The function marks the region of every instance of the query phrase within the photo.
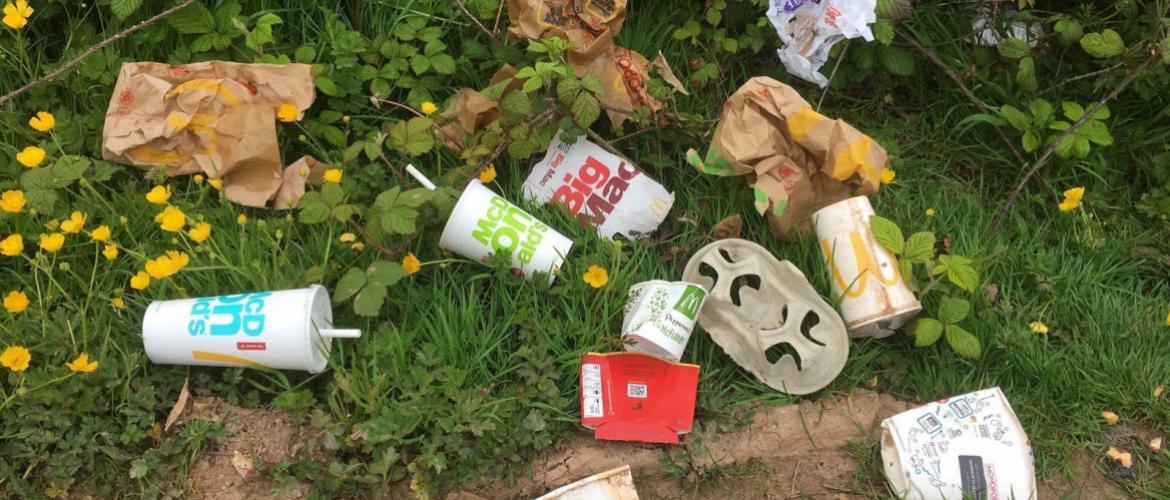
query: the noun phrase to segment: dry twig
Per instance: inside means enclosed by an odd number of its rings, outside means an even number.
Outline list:
[[[492,31],[490,31],[467,9],[461,0],[453,0],[454,4],[470,19],[491,39],[494,39],[494,35]],[[501,0],[501,4],[504,2]]]

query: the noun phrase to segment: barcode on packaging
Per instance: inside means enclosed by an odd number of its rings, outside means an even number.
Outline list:
[[[647,398],[647,385],[638,383],[629,383],[627,386],[627,396],[634,398]]]
[[[604,416],[603,398],[601,380],[601,372],[600,365],[592,363],[588,363],[582,365],[582,400],[581,404],[583,416],[587,418],[592,418]]]

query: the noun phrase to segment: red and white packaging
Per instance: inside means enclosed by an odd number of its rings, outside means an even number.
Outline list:
[[[581,425],[595,430],[595,438],[601,440],[631,441],[674,444],[679,442],[679,436],[692,430],[700,367],[696,365],[669,362],[647,354],[627,352],[606,354],[588,353],[583,356],[579,377],[581,385]]]
[[[565,205],[581,223],[595,226],[598,233],[605,239],[612,239],[618,232],[631,239],[653,232],[666,217],[674,201],[674,195],[639,169],[584,138],[580,138],[574,143],[564,143],[559,134],[551,143],[544,158],[534,166],[524,185],[524,198],[539,203],[559,203]]]

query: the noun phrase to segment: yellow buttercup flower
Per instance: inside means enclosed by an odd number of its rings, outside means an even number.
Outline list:
[[[189,264],[189,256],[187,253],[176,250],[169,250],[164,254],[172,260],[177,269],[181,269],[185,267]]]
[[[937,214],[936,213],[935,209],[931,208],[927,208],[924,213],[926,217],[931,218],[929,217],[933,217]]]
[[[429,116],[438,110],[437,106],[434,103],[429,101],[426,101],[422,103],[420,108],[423,114]]]
[[[1115,413],[1111,411],[1102,411],[1101,415],[1108,425],[1115,425],[1119,423],[1120,417]]]
[[[1028,324],[1031,331],[1037,334],[1046,334],[1049,332],[1049,328],[1043,323],[1039,321],[1035,321]]]
[[[896,172],[888,167],[883,167],[880,174],[880,183],[884,185],[893,183],[896,177]]]
[[[222,180],[220,179],[208,179],[207,181],[209,185],[211,185],[214,189],[218,190],[222,190],[223,184]]]
[[[583,277],[583,280],[594,288],[600,288],[604,286],[608,283],[608,273],[606,269],[598,265],[591,265],[587,270]]]
[[[341,119],[343,123],[349,124],[348,123],[350,122],[351,118],[349,115],[343,115]]]
[[[152,204],[161,205],[166,204],[170,198],[172,193],[169,186],[159,185],[154,187],[145,195],[145,199]]]
[[[247,216],[243,213],[239,213],[236,220],[237,224],[242,226],[246,224],[247,222]]]
[[[114,308],[119,310],[127,308],[125,301],[122,297],[116,297],[111,300],[111,304]]]
[[[150,275],[144,271],[140,271],[130,279],[130,285],[133,289],[140,290],[144,290],[149,286],[150,282]]]
[[[106,245],[103,250],[102,254],[107,260],[112,261],[116,259],[119,255],[119,251],[117,247],[113,245]]]
[[[175,250],[171,250],[155,259],[148,259],[145,264],[145,270],[151,278],[160,279],[166,278],[175,274],[189,263],[189,255]]]
[[[87,353],[83,352],[75,359],[67,365],[71,372],[80,373],[90,373],[94,371],[98,368],[99,364],[97,361],[90,361]]]
[[[84,227],[88,215],[79,211],[73,211],[70,216],[70,218],[61,222],[60,227],[61,231],[68,234],[75,234],[81,231]]]
[[[49,234],[41,234],[39,237],[38,246],[47,252],[54,253],[58,251],[62,248],[65,241],[65,236],[61,233],[51,233]]]
[[[351,232],[347,232],[340,235],[339,237],[339,241],[345,243],[355,242],[356,238],[355,234]]]
[[[92,240],[100,242],[107,242],[111,235],[111,231],[108,226],[103,224],[94,229],[90,234]]]
[[[481,171],[479,175],[479,179],[481,183],[489,183],[493,182],[497,178],[497,173],[494,164],[489,164],[485,169]]]
[[[1064,191],[1064,200],[1058,205],[1059,211],[1066,212],[1071,211],[1080,206],[1085,191],[1085,187],[1075,187]]]
[[[9,313],[14,314],[20,313],[26,310],[30,302],[26,295],[20,291],[12,290],[4,297],[3,302],[5,308]]]
[[[407,253],[402,262],[402,265],[408,275],[413,274],[417,272],[421,269],[421,263],[419,259],[412,253]]]
[[[44,161],[46,154],[45,150],[36,146],[28,146],[15,155],[16,160],[27,168],[36,168]]]
[[[31,360],[31,354],[27,349],[21,346],[9,346],[0,355],[0,364],[14,372],[21,372],[27,369]]]
[[[0,254],[7,256],[15,256],[20,254],[24,248],[22,235],[18,234],[13,234],[0,241]]]
[[[193,180],[196,185],[201,185],[205,179],[203,175],[199,174],[197,174],[193,176]]]
[[[364,242],[354,242],[351,248],[356,251],[360,251],[364,250],[365,246]]]
[[[322,177],[323,181],[331,183],[340,183],[343,177],[343,173],[341,169],[332,168],[325,171]]]
[[[1166,326],[1170,326],[1170,312],[1168,312],[1165,322]]]
[[[197,243],[202,243],[211,235],[212,227],[208,222],[200,222],[193,226],[188,232],[188,236]]]
[[[34,117],[30,118],[29,123],[30,127],[40,132],[48,132],[54,128],[55,124],[55,118],[53,114],[45,111],[39,111]]]
[[[299,116],[299,112],[295,105],[287,103],[282,103],[279,107],[276,114],[277,119],[283,122],[291,122],[296,121]]]
[[[173,232],[178,232],[186,225],[186,216],[181,210],[173,206],[168,205],[163,211],[156,215],[155,220],[164,231]]]
[[[22,190],[8,190],[0,194],[0,208],[6,212],[11,213],[19,213],[23,208],[26,202],[26,199]]]
[[[5,4],[3,11],[4,16],[2,20],[5,25],[14,30],[18,30],[27,25],[27,21],[34,11],[29,5],[27,0],[18,0],[14,3],[10,2]]]

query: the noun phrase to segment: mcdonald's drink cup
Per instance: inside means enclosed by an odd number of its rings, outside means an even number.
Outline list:
[[[921,305],[902,279],[895,257],[877,243],[868,222],[875,213],[868,199],[862,195],[827,206],[813,214],[813,225],[831,276],[831,285],[834,296],[842,297],[839,310],[846,325],[853,337],[887,337],[921,311]]]
[[[627,351],[647,353],[677,363],[681,358],[701,307],[707,295],[703,288],[692,283],[655,280],[636,284],[630,288],[624,311],[623,335]]]
[[[467,187],[456,204],[440,238],[440,246],[467,258],[486,262],[495,253],[502,253],[511,258],[513,273],[530,279],[537,272],[548,273],[550,284],[555,278],[555,273],[572,246],[572,241],[521,209],[490,190],[474,179]]]
[[[319,373],[326,368],[332,338],[360,338],[360,329],[334,329],[328,292],[319,284],[307,288],[154,302],[147,308],[143,321],[143,341],[146,352],[152,363],[165,364],[237,367],[254,366]]]

